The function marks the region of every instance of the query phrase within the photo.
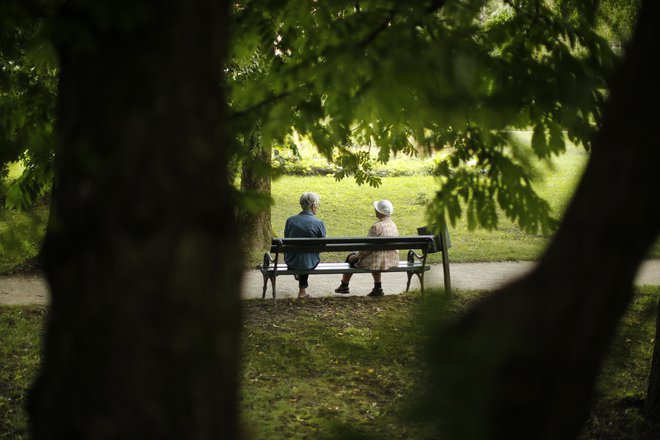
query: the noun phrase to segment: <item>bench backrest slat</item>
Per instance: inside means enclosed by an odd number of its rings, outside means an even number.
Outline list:
[[[307,243],[322,244],[345,243],[383,243],[388,242],[425,243],[433,239],[433,235],[414,235],[412,236],[399,236],[377,237],[325,237],[321,238],[313,237],[287,238],[272,238],[272,244],[275,245],[280,243],[285,244],[302,244]]]
[[[425,250],[432,246],[434,237],[431,235],[424,235],[420,236],[378,237],[339,237],[309,238],[274,238],[272,241],[271,252],[281,253],[332,252],[369,250],[385,250],[418,249]]]

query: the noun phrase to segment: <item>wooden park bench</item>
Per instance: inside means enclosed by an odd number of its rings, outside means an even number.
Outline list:
[[[268,279],[271,281],[273,299],[276,299],[276,276],[308,274],[318,275],[325,274],[370,273],[375,271],[357,267],[351,267],[347,262],[329,263],[319,263],[314,269],[304,270],[293,270],[288,268],[284,261],[284,253],[312,253],[373,251],[392,250],[403,250],[408,249],[407,259],[399,262],[397,266],[380,272],[407,272],[407,278],[406,290],[408,292],[413,274],[419,278],[422,298],[424,294],[424,273],[431,269],[426,263],[428,253],[442,252],[442,259],[445,291],[449,294],[451,290],[448,253],[447,249],[451,246],[446,228],[440,236],[427,235],[426,228],[419,228],[418,232],[424,235],[389,237],[336,237],[314,238],[273,238],[270,251],[264,255],[263,263],[257,267],[263,275],[263,289],[262,300],[266,296]]]

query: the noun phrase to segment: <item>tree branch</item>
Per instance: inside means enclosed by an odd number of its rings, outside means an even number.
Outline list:
[[[304,86],[304,83],[294,89],[279,93],[279,94],[272,95],[259,102],[248,107],[242,110],[232,113],[228,115],[228,120],[232,120],[244,116],[249,113],[259,109],[268,105],[279,101],[285,98],[290,95],[296,90]]]
[[[368,45],[377,38],[377,36],[387,29],[396,14],[396,10],[391,9],[388,15],[382,23],[370,33],[362,40],[358,44],[359,47],[364,47]]]
[[[237,112],[233,113],[228,116],[230,120],[238,118],[268,105],[279,101],[285,98],[301,88],[309,84],[302,84],[294,88],[294,89],[270,96],[259,102],[251,106]],[[384,20],[364,38],[356,44],[357,46],[364,48],[374,41],[378,36],[388,28],[397,13],[396,9],[391,8]],[[440,9],[446,4],[446,0],[432,0],[429,6],[426,10],[427,13],[432,13]],[[362,93],[366,87],[370,84],[371,80],[369,80],[359,89],[358,94]],[[360,12],[359,1],[355,5],[357,12]],[[299,67],[310,60],[300,62]]]

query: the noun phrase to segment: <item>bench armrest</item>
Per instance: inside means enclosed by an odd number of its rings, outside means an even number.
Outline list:
[[[407,257],[407,261],[410,263],[414,263],[416,258],[421,261],[425,261],[426,257],[426,252],[422,255],[419,254],[412,249],[408,251]]]
[[[268,253],[265,253],[263,258],[263,262],[261,267],[268,267],[275,261],[272,256]]]

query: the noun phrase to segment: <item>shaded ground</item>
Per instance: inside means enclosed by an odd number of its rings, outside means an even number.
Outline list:
[[[489,263],[459,263],[451,264],[451,283],[453,289],[472,290],[489,290],[497,288],[507,282],[523,275],[533,267],[534,262],[493,262]],[[0,276],[0,304],[47,304],[49,300],[47,287],[42,275],[38,272],[25,274]],[[340,296],[332,292],[339,285],[340,275],[310,276],[308,293],[314,297]],[[648,260],[642,266],[635,280],[635,285],[660,285],[660,260]],[[262,298],[263,276],[255,270],[245,272],[242,296],[246,298]],[[383,274],[383,287],[386,294],[397,294],[405,291],[406,273]],[[367,294],[374,285],[370,274],[358,274],[353,277],[350,286],[352,295],[362,296]],[[276,284],[278,298],[290,298],[297,295],[297,283],[292,276],[278,277]],[[425,287],[443,287],[442,265],[433,265],[431,271],[425,275]],[[420,285],[418,279],[414,276],[410,289],[419,289]],[[272,297],[270,282],[266,294],[267,299]]]

